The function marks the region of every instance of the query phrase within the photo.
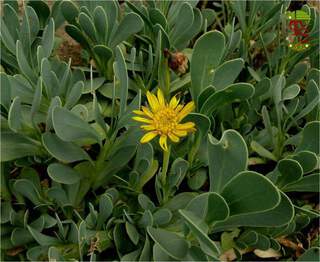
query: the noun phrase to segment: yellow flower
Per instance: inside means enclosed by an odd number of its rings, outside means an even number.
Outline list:
[[[140,141],[142,143],[146,143],[150,141],[158,135],[160,136],[159,143],[163,150],[167,151],[168,149],[167,141],[169,136],[171,141],[175,142],[175,143],[179,142],[180,138],[187,136],[188,133],[195,131],[195,124],[192,122],[180,123],[195,107],[194,102],[190,102],[184,106],[179,104],[179,100],[175,97],[172,98],[169,103],[166,102],[162,92],[159,88],[156,96],[148,91],[147,94],[147,98],[150,108],[142,106],[140,110],[134,110],[133,112],[138,115],[132,118],[139,122],[145,123],[145,125],[141,125],[141,128],[149,132],[142,137]]]

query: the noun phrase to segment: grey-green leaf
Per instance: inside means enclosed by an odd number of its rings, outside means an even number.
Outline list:
[[[197,101],[197,99],[202,90],[212,84],[215,69],[220,63],[221,58],[222,58],[225,46],[225,39],[224,35],[220,32],[216,31],[211,31],[203,35],[196,41],[193,52],[191,64],[191,77],[192,87],[190,91],[194,100]]]
[[[111,37],[110,46],[114,47],[123,41],[124,41],[130,36],[140,31],[143,27],[144,23],[140,16],[134,13],[128,13],[120,23],[112,38]]]
[[[53,125],[57,135],[63,140],[69,142],[75,141],[77,140],[91,138],[100,143],[101,139],[97,131],[86,122],[76,115],[68,110],[64,108],[58,107],[54,108],[52,117]]]
[[[70,163],[77,161],[84,160],[90,160],[90,158],[88,154],[79,146],[71,142],[67,142],[62,140],[56,135],[52,133],[47,132],[42,135],[42,142],[47,151],[54,157],[59,160],[63,162]]]
[[[210,183],[210,191],[221,192],[224,186],[235,176],[240,172],[246,170],[247,166],[248,156],[248,152],[246,144],[243,138],[237,131],[233,130],[228,130],[224,132],[220,141],[216,141],[211,137],[209,135],[208,142],[209,171]]]
[[[72,168],[68,166],[58,163],[52,163],[54,164],[50,164],[47,169],[48,174],[52,180],[62,184],[73,184],[77,183],[80,179],[80,174]]]
[[[160,246],[162,250],[170,256],[178,260],[183,260],[183,259],[188,251],[189,247],[189,245],[187,241],[178,235],[172,232],[162,229],[158,228],[158,229],[150,227],[148,227],[147,230],[152,239]]]
[[[227,61],[218,67],[215,72],[212,84],[216,89],[217,90],[221,90],[223,89],[234,82],[234,81],[238,76],[242,69],[244,65],[244,60],[241,58],[231,60]]]

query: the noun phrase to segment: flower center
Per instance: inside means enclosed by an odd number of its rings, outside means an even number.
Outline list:
[[[173,131],[176,127],[177,123],[177,117],[176,112],[172,109],[168,107],[165,107],[160,109],[155,113],[153,121],[154,121],[154,125],[158,131],[162,134],[166,135]]]

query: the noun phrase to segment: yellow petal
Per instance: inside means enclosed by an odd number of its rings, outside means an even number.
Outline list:
[[[152,125],[143,125],[140,127],[147,131],[151,131],[157,129]]]
[[[139,110],[133,110],[133,114],[134,113],[138,115],[145,115],[145,113]]]
[[[131,118],[134,120],[140,122],[152,124],[154,122],[152,120],[141,117],[138,117],[136,116]]]
[[[155,95],[148,91],[147,94],[147,96],[148,102],[153,112],[156,112],[157,111],[159,107],[159,103],[158,100]]]
[[[190,129],[194,129],[195,125],[195,123],[191,122],[185,122],[187,123],[178,124],[176,127],[176,129],[180,130],[184,130],[188,131]]]
[[[183,130],[174,130],[173,132],[176,136],[181,137],[187,136],[187,131]]]
[[[172,97],[169,103],[169,107],[172,107],[170,108],[175,109],[178,105],[179,101],[176,97],[175,95],[174,97]]]
[[[175,109],[174,111],[178,114],[179,113],[182,108],[183,110],[183,105],[178,105]]]
[[[161,147],[164,151],[168,151],[167,142],[167,136],[163,135],[161,135],[159,141],[159,143]]]
[[[171,140],[176,143],[180,141],[178,140],[180,140],[178,136],[174,135],[173,133],[169,133],[168,135]]]
[[[150,141],[156,136],[158,135],[158,133],[154,131],[150,132],[149,132],[144,135],[141,139],[140,142],[142,143],[146,143]]]
[[[185,117],[191,112],[194,110],[195,106],[194,102],[192,101],[190,102],[185,106],[184,107],[178,114],[178,121],[180,121]]]
[[[151,118],[155,117],[154,116],[152,113],[147,107],[143,106],[141,107],[144,114]]]
[[[160,106],[165,106],[165,99],[163,93],[160,88],[157,90],[157,95]]]

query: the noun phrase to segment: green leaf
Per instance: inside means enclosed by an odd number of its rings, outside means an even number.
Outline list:
[[[1,40],[6,48],[13,54],[16,54],[16,49],[15,40],[10,31],[6,23],[5,23],[3,18],[1,18],[1,24],[0,28],[1,32]]]
[[[52,129],[53,128],[52,115],[53,110],[57,107],[61,107],[62,105],[60,98],[57,96],[53,98],[50,103],[47,115],[46,124],[46,131],[48,131]]]
[[[93,48],[94,53],[98,54],[99,60],[104,66],[106,68],[108,67],[108,63],[111,58],[113,57],[113,53],[111,49],[108,47],[104,45],[95,45]]]
[[[140,16],[136,14],[131,12],[131,13],[126,14],[123,19],[120,23],[118,27],[114,32],[110,40],[110,46],[113,47],[117,46],[117,45],[123,41],[124,41],[130,36],[140,31],[143,27],[144,23]]]
[[[72,168],[68,166],[58,163],[52,163],[54,164],[50,164],[47,169],[48,174],[53,181],[63,184],[73,184],[77,183],[80,179],[80,176],[78,172],[77,172]]]
[[[237,175],[232,178],[224,187],[221,194],[228,204],[230,211],[230,215],[240,214],[270,210],[275,207],[280,203],[280,193],[272,183],[266,178],[258,173],[251,171],[243,171]],[[265,194],[261,194],[262,191]]]
[[[39,193],[35,186],[30,180],[24,179],[18,179],[13,185],[14,190],[18,193],[27,198],[36,206],[41,204],[42,203],[40,194]]]
[[[89,16],[85,13],[81,12],[79,15],[78,20],[79,18],[79,23],[81,27],[88,37],[94,42],[95,42],[97,41],[96,37],[97,33],[93,22]]]
[[[0,73],[0,90],[1,94],[0,98],[1,104],[8,112],[11,104],[11,88],[10,83],[8,77],[5,73]]]
[[[42,80],[43,79],[39,78],[37,84],[34,94],[34,97],[32,103],[31,110],[30,115],[31,113],[31,119],[33,122],[36,129],[36,127],[35,119],[36,113],[38,113],[41,105],[42,93]]]
[[[42,29],[45,25],[50,15],[50,9],[46,2],[43,0],[38,1],[36,0],[32,0],[28,2],[28,5],[32,7],[35,11],[36,12],[39,19],[40,25],[40,26]]]
[[[97,36],[100,42],[102,43],[106,43],[108,34],[108,19],[107,15],[102,6],[97,6],[94,10],[93,14],[94,22],[95,27],[97,31]]]
[[[310,151],[301,151],[296,154],[292,156],[293,159],[298,161],[302,168],[304,174],[313,171],[316,167],[318,162],[317,155],[314,153]]]
[[[191,63],[191,78],[192,86],[190,91],[195,102],[197,99],[202,90],[212,84],[214,73],[215,68],[219,65],[224,52],[225,44],[225,38],[223,34],[217,31],[212,31],[206,33],[199,38],[196,42],[194,48]]]
[[[153,219],[155,224],[160,226],[169,223],[172,218],[172,214],[170,210],[166,208],[162,208],[158,210],[153,214]]]
[[[301,261],[303,262],[308,261],[312,262],[310,261],[317,261],[319,258],[320,248],[318,247],[311,247],[300,256],[298,257],[297,261]]]
[[[55,26],[53,18],[51,18],[48,24],[45,28],[43,33],[42,40],[41,44],[43,48],[45,57],[49,57],[53,49],[54,45],[54,40]]]
[[[33,8],[27,5],[24,9],[24,13],[23,18],[20,29],[19,37],[21,41],[24,51],[29,51],[34,40],[37,36],[40,26],[39,24],[39,20],[37,15]]]
[[[70,142],[66,142],[60,139],[59,137],[52,133],[47,132],[43,134],[42,135],[42,142],[47,151],[54,157],[59,160],[66,163],[71,163],[76,161],[85,160],[91,160],[89,156],[81,147],[76,145],[76,144]]]
[[[10,132],[1,132],[1,139],[0,143],[1,153],[1,162],[10,161],[27,156],[33,156],[40,155],[40,147],[33,142],[33,141],[22,135]]]
[[[68,0],[64,0],[60,5],[60,8],[62,13],[64,17],[68,22],[72,24],[74,23],[76,18],[78,17],[79,11],[78,7],[76,5],[73,1]]]
[[[292,221],[294,214],[294,210],[293,205],[288,197],[284,193],[280,193],[281,197],[280,203],[275,207],[273,209],[264,211],[238,214],[232,215],[227,219],[225,221],[219,222],[214,225],[214,232],[224,231],[224,230],[242,226],[255,227],[270,227],[272,228],[286,225]],[[260,205],[261,202],[258,202],[255,204]],[[262,192],[267,192],[266,190]]]
[[[177,260],[168,255],[167,252],[164,251],[159,244],[155,243],[153,247],[153,261],[177,261]]]
[[[105,1],[104,4],[104,9],[107,15],[108,21],[108,40],[110,43],[111,33],[112,33],[117,29],[119,13],[119,6],[117,2],[113,0],[114,1]]]
[[[217,68],[214,74],[214,76],[212,84],[218,91],[223,89],[234,82],[235,79],[237,78],[244,66],[244,61],[241,57],[236,59],[230,60],[225,62]]]
[[[287,159],[283,159],[278,162],[277,166],[278,176],[276,181],[276,185],[280,188],[282,189],[287,185],[292,183],[302,178],[303,174],[303,171],[301,165],[295,160]]]
[[[125,254],[131,251],[134,247],[130,240],[129,242],[128,240],[128,236],[125,229],[124,224],[119,224],[119,223],[114,227],[113,234],[113,238],[117,251],[121,254]]]
[[[182,50],[188,46],[190,41],[200,32],[203,20],[201,12],[198,8],[193,8],[193,13],[194,19],[192,24],[189,28],[188,26],[188,30],[182,34],[179,35],[179,37],[174,39],[175,43],[174,45],[176,46],[178,50]],[[191,21],[187,22],[190,23],[190,22]]]
[[[274,104],[275,104],[276,115],[277,117],[277,121],[279,124],[282,120],[283,113],[282,106],[282,91],[285,86],[286,79],[285,78],[282,74],[280,75],[275,75],[275,76],[271,78],[271,92]]]
[[[294,84],[292,85],[291,85],[285,88],[284,89],[282,92],[282,98],[283,102],[285,100],[290,100],[294,98],[299,95],[300,89],[299,85],[295,84]]]
[[[139,234],[135,226],[128,222],[126,222],[125,227],[126,227],[126,231],[131,241],[136,245],[138,244],[139,240]]]
[[[210,225],[218,221],[225,220],[229,215],[229,208],[225,200],[221,196],[216,193],[212,192],[207,192],[209,193],[204,193],[197,196],[192,199],[184,209],[193,213],[198,217],[203,220]]]
[[[230,85],[229,86],[222,90],[218,91],[214,93],[209,97],[208,97],[201,108],[200,112],[208,116],[210,116],[217,110],[223,106],[227,104],[230,104],[234,102],[237,102],[248,99],[253,96],[254,92],[254,89],[252,85],[247,83],[238,83]]]
[[[264,78],[256,84],[255,85],[255,91],[253,97],[254,98],[260,97],[268,92],[269,92],[271,86],[271,82],[269,78]]]
[[[18,64],[22,73],[33,83],[36,84],[38,79],[38,78],[33,70],[30,65],[26,56],[24,52],[24,49],[19,39],[16,43],[16,53]]]
[[[153,211],[155,209],[155,205],[154,204],[149,198],[149,197],[143,194],[139,194],[138,199],[138,201],[140,205],[144,210],[148,210]]]
[[[195,235],[200,244],[200,248],[201,248],[203,252],[212,257],[216,258],[217,256],[220,252],[218,248],[214,242],[207,236],[207,232],[204,232],[202,228],[205,227],[201,224],[204,223],[192,212],[184,210],[179,210],[180,215],[181,215],[193,234]]]
[[[252,150],[262,157],[273,160],[273,161],[277,161],[277,159],[274,155],[273,153],[272,153],[260,144],[257,142],[253,140],[252,142],[251,140],[250,146]]]
[[[95,77],[97,78],[93,78],[91,82],[91,79],[88,79],[84,81],[84,85],[83,94],[87,94],[92,92],[100,88],[103,84],[105,80],[105,78],[103,77]]]
[[[258,241],[258,235],[256,231],[250,230],[251,231],[246,231],[244,232],[237,238],[236,243],[242,245],[240,246],[250,247],[257,243]]]
[[[141,250],[140,248],[136,250],[126,254],[127,255],[125,255],[121,257],[121,261],[137,261],[138,258]]]
[[[149,14],[150,20],[151,21],[153,25],[158,24],[160,24],[165,30],[167,27],[167,22],[166,18],[161,11],[157,8],[152,8],[149,10]]]
[[[27,179],[28,180],[33,183],[33,184],[40,193],[41,191],[41,185],[40,178],[38,172],[34,169],[30,167],[26,167],[22,168],[19,178]]]
[[[46,246],[35,246],[33,247],[28,249],[27,254],[27,258],[31,261],[37,261],[43,257],[48,255],[48,247]]]
[[[21,130],[22,126],[22,120],[21,105],[21,101],[20,97],[15,97],[10,107],[8,115],[8,125],[11,130],[15,132],[17,132]]]
[[[52,246],[61,244],[61,241],[56,238],[48,236],[45,235],[41,233],[29,226],[27,226],[28,229],[31,234],[36,241],[40,246]]]
[[[113,205],[112,200],[110,196],[106,194],[104,194],[100,196],[99,203],[99,215],[97,221],[97,227],[99,230],[104,222],[109,218],[112,213],[113,209]]]
[[[49,248],[48,253],[48,257],[49,261],[65,261],[64,258],[59,249],[53,246],[52,246],[50,247]]]
[[[188,251],[189,247],[189,243],[181,237],[175,233],[158,228],[158,229],[150,227],[148,227],[147,230],[149,234],[154,241],[156,243],[157,243],[162,250],[163,251],[170,256],[178,260],[183,260],[183,259]]]
[[[175,23],[169,33],[169,36],[173,43],[172,43],[177,49],[179,45],[179,43],[185,42],[185,39],[182,38],[185,38],[188,34],[189,31],[192,27],[193,22],[194,24],[194,14],[192,6],[187,2],[184,2],[181,6],[178,15],[180,19],[175,20]]]
[[[126,109],[128,94],[128,78],[127,69],[123,54],[120,48],[118,46],[116,49],[116,58],[114,66],[115,75],[118,82],[119,80],[120,84],[120,87],[119,85],[120,91],[120,109],[119,116],[121,117],[125,113]]]
[[[66,98],[66,101],[64,107],[68,108],[69,109],[76,105],[80,98],[83,92],[84,88],[84,83],[81,81],[77,81],[71,88],[71,89],[68,94]]]
[[[234,229],[230,232],[223,232],[221,235],[221,245],[222,251],[223,253],[230,249],[235,248],[236,246],[234,239],[239,236],[240,231],[241,230],[237,228],[235,229]]]
[[[151,210],[145,210],[139,221],[139,226],[143,228],[147,228],[148,226],[152,226],[153,224],[153,217],[151,212],[149,211]]]
[[[309,114],[315,109],[315,112],[316,114],[319,109],[319,103],[320,91],[315,81],[311,80],[308,84],[306,88],[307,103],[305,107],[296,115],[294,117],[293,121],[288,125],[287,129],[288,131],[292,124],[295,124],[301,119]],[[316,116],[314,119],[317,120]]]
[[[33,241],[33,237],[32,236],[28,230],[24,228],[14,228],[13,232],[12,230],[11,239],[12,243],[16,246],[23,245],[27,244]]]
[[[211,136],[208,137],[208,144],[209,166],[210,187],[210,191],[221,192],[224,186],[235,176],[240,172],[246,170],[247,166],[248,156],[248,152],[245,141],[242,137],[237,131],[233,130],[228,130],[224,132],[220,141],[215,141],[213,137]]]
[[[193,192],[184,192],[176,195],[165,204],[164,206],[172,211],[176,211],[180,209],[184,209],[188,204],[197,194]]]
[[[13,77],[8,75],[7,77],[8,77],[10,85],[11,93],[11,98],[13,98],[17,96],[19,96],[22,102],[25,103],[31,104],[33,99],[34,93],[33,88],[28,81],[24,76],[19,74],[20,75],[16,75]]]
[[[64,108],[54,107],[52,115],[52,119],[54,128],[58,137],[65,141],[70,142],[75,141],[81,139],[86,139],[91,138],[100,143],[101,143],[101,139],[97,131],[86,122],[79,117],[73,113]]]
[[[146,235],[144,245],[140,255],[139,261],[150,261],[151,255],[151,247],[149,238],[147,234]]]
[[[86,37],[79,28],[73,25],[66,25],[65,30],[69,35],[86,49],[90,50],[90,45]]]
[[[209,96],[210,96],[216,92],[216,89],[212,86],[211,85],[209,86],[203,90],[201,92],[199,96],[198,97],[198,108],[202,108],[203,105]]]
[[[304,176],[304,177],[297,181],[289,184],[284,187],[283,190],[285,192],[317,192],[319,191],[320,183],[320,173],[314,173],[316,174],[312,174]]]
[[[313,152],[318,155],[320,154],[319,141],[320,126],[320,122],[318,121],[313,121],[315,122],[310,122],[306,124],[302,132],[302,139],[295,152],[305,151],[305,150]]]
[[[175,187],[178,188],[183,179],[188,171],[189,165],[188,161],[185,160],[181,158],[177,158],[172,164],[169,175],[168,179],[168,183],[172,189],[173,188]]]
[[[197,129],[197,133],[199,133],[201,137],[206,138],[207,135],[211,125],[211,122],[209,118],[205,115],[198,113],[190,113],[185,117],[183,122],[187,122],[190,121],[195,123]]]
[[[205,183],[207,179],[207,171],[204,169],[198,169],[192,176],[188,178],[187,182],[190,189],[195,190],[199,190]]]
[[[301,62],[296,64],[291,72],[287,78],[287,85],[290,85],[295,84],[300,82],[306,74],[308,70],[309,65],[307,64],[309,63]]]

